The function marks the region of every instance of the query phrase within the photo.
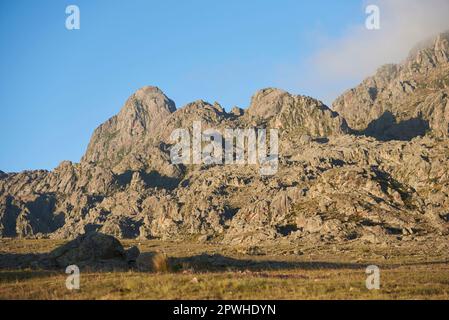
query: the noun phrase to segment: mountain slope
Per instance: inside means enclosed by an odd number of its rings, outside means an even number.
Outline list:
[[[380,137],[384,139],[409,139],[418,133],[422,135],[429,129],[438,137],[449,137],[449,32],[441,34],[434,39],[424,42],[412,50],[408,58],[401,65],[386,65],[380,68],[375,75],[366,79],[357,87],[346,92],[333,103],[333,109],[341,114],[353,129],[360,130],[367,134]]]

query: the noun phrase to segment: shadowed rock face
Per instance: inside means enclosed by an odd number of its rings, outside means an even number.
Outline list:
[[[111,236],[99,233],[89,233],[80,236],[64,245],[55,249],[49,254],[49,258],[55,261],[58,266],[65,267],[69,265],[74,265],[87,264],[97,262],[104,260],[117,260],[121,261],[126,259],[126,254],[124,248],[118,240]]]
[[[440,137],[448,137],[449,130],[449,32],[438,35],[435,39],[421,44],[412,50],[408,58],[401,65],[387,65],[380,68],[375,75],[366,79],[357,87],[346,92],[333,103],[333,109],[342,115],[353,129],[364,130],[374,121],[381,125],[381,130],[370,134],[382,136],[389,125],[387,118],[381,116],[388,111],[399,123],[413,119],[419,119],[424,120],[418,130],[427,130],[426,125],[436,135]],[[395,134],[394,138],[406,139],[411,135],[404,127],[405,136],[396,137],[399,133]]]
[[[377,119],[372,121],[365,130],[360,131],[357,133],[376,138],[377,140],[384,141],[396,140],[409,141],[415,138],[424,136],[430,129],[429,122],[421,118],[413,118],[399,122],[397,122],[396,118],[390,111],[386,111]]]
[[[0,268],[13,268],[54,269],[66,268],[69,266],[75,266],[83,270],[88,269],[99,271],[126,270],[136,267],[136,261],[140,254],[138,247],[132,247],[127,250],[125,250],[119,240],[109,235],[94,232],[90,232],[79,236],[72,240],[48,253],[14,254],[5,254],[1,255],[1,259]]]
[[[200,99],[176,111],[174,103],[155,87],[144,87],[130,97],[120,112],[95,130],[85,155],[80,163],[63,162],[53,171],[40,170],[17,173],[0,173],[0,237],[73,238],[86,233],[99,232],[121,238],[156,238],[173,240],[197,237],[199,241],[221,241],[228,244],[256,244],[269,241],[306,242],[362,240],[372,242],[382,242],[449,233],[449,143],[445,136],[447,132],[447,56],[447,35],[442,35],[428,47],[419,46],[404,64],[383,66],[376,75],[336,100],[334,107],[347,117],[350,127],[342,116],[313,98],[293,95],[278,89],[269,88],[256,92],[247,110],[236,108],[229,114],[217,103],[211,104]],[[279,170],[275,176],[261,176],[257,166],[187,166],[173,165],[170,160],[171,132],[179,128],[191,130],[194,121],[201,121],[202,129],[247,128],[279,128]]]

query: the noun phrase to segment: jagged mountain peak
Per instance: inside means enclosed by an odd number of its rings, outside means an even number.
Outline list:
[[[430,129],[434,135],[446,137],[449,133],[449,33],[445,32],[423,42],[415,47],[403,63],[395,65],[386,65],[378,69],[376,74],[364,80],[361,84],[338,97],[333,104],[333,109],[341,114],[352,128],[362,133],[384,139],[408,140],[413,137],[426,134]]]
[[[429,58],[435,67],[439,63],[449,63],[449,29],[448,31],[440,33],[437,35],[424,40],[416,45],[410,52],[408,56],[407,61],[412,62],[422,59],[425,57]]]
[[[189,103],[179,110],[184,110],[191,113],[194,112],[202,112],[205,110],[210,110],[216,112],[222,113],[225,111],[224,110],[221,105],[217,102],[213,104],[212,104],[204,100],[200,99],[193,102]]]
[[[307,96],[299,95],[293,95],[286,91],[274,88],[267,88],[258,91],[252,98],[250,106],[245,114],[245,119],[249,124],[256,125],[261,122],[268,123],[269,127],[281,129],[286,133],[299,134],[305,134],[313,136],[325,136],[336,135],[349,132],[344,119],[330,109],[319,100]]]
[[[97,128],[94,132],[85,155],[81,162],[103,162],[109,165],[121,160],[122,157],[127,154],[136,146],[146,141],[146,137],[152,135],[166,118],[171,114],[176,111],[175,103],[164,94],[158,87],[150,86],[146,86],[139,89],[133,94],[128,99],[119,113],[108,120]]]
[[[161,113],[172,113],[176,111],[176,107],[175,103],[164,94],[162,90],[157,87],[151,86],[146,86],[139,89],[133,94],[129,97],[123,108],[121,110],[118,116],[125,120],[124,118],[136,116],[137,117],[141,116],[144,113],[156,114]],[[147,119],[150,121],[153,119]]]
[[[252,116],[257,116],[263,118],[268,118],[273,116],[281,110],[282,104],[284,98],[288,98],[291,96],[285,91],[280,89],[274,88],[266,88],[256,92],[252,97],[250,106],[247,111],[248,114]]]

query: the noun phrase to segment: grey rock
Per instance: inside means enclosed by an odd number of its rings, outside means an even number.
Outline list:
[[[55,261],[58,266],[62,267],[66,267],[70,265],[76,265],[81,266],[94,264],[106,260],[118,260],[119,262],[126,261],[126,254],[124,248],[118,240],[112,236],[99,233],[91,233],[82,235],[49,253],[49,258]]]
[[[135,246],[132,247],[126,250],[126,259],[128,263],[135,263],[140,254],[140,250]]]
[[[236,106],[232,108],[230,113],[235,116],[242,116],[244,114],[244,110]]]
[[[401,65],[387,65],[380,68],[375,75],[366,79],[357,87],[346,92],[333,103],[333,109],[342,115],[353,129],[359,130],[364,134],[378,137],[385,140],[391,139],[408,140],[419,135],[424,135],[429,128],[436,136],[449,137],[449,80],[448,76],[449,68],[449,31],[439,35],[412,50],[408,58]]]

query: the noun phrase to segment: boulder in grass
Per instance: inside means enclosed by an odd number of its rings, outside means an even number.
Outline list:
[[[132,247],[126,250],[126,259],[129,265],[135,265],[136,261],[140,254],[140,250],[135,246]]]
[[[84,234],[54,250],[49,254],[49,258],[54,261],[57,266],[62,267],[67,267],[68,265],[89,266],[95,267],[102,264],[116,265],[127,264],[127,255],[120,241],[109,235],[94,232],[92,233]]]

